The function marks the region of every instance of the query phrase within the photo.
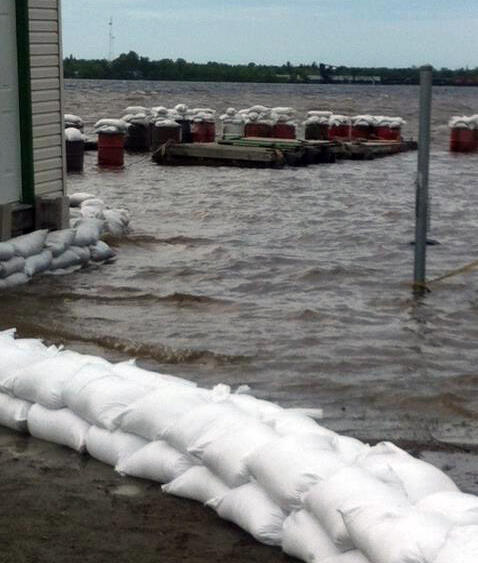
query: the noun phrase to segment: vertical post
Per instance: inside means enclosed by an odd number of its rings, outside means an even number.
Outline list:
[[[416,218],[414,283],[415,287],[423,287],[426,277],[426,253],[428,222],[428,194],[429,172],[430,144],[431,101],[432,93],[432,67],[428,65],[420,68],[420,105],[418,149],[418,166],[416,186]]]

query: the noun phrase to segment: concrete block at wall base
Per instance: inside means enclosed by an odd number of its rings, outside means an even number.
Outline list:
[[[13,208],[12,204],[4,204],[0,206],[0,241],[4,241],[10,239],[12,235],[12,212]]]
[[[70,227],[69,226],[69,198],[65,196],[44,196],[42,197],[37,197],[35,201],[35,229],[42,229],[58,230]]]

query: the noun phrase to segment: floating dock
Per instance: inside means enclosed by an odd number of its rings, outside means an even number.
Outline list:
[[[254,137],[240,137],[242,138],[226,139],[213,143],[194,143],[174,144],[166,143],[153,153],[152,158],[159,165],[182,165],[227,166],[261,168],[281,168],[285,166],[306,166],[311,164],[332,163],[339,159],[368,160],[417,149],[417,143],[413,141],[316,141],[294,140]]]

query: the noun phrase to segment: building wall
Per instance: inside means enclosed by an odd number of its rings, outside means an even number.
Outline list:
[[[33,133],[35,196],[60,195],[65,191],[66,176],[64,157],[64,136],[62,98],[63,84],[63,76],[61,42],[61,23],[60,0],[29,0],[31,81]]]

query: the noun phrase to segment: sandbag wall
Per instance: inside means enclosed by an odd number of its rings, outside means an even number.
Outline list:
[[[39,340],[15,339],[13,330],[0,333],[0,423],[16,430],[30,432],[33,436],[74,448],[114,467],[118,473],[160,482],[165,492],[205,503],[221,517],[237,524],[265,544],[280,546],[287,553],[309,563],[476,563],[478,551],[478,497],[462,493],[443,472],[387,442],[371,447],[355,439],[341,436],[321,426],[303,412],[289,410],[220,385],[211,390],[200,388],[190,381],[141,369],[130,361],[113,364],[102,359],[43,345]]]
[[[56,231],[38,230],[0,243],[0,290],[25,284],[33,277],[42,273],[57,274],[69,273],[86,265],[90,262],[100,263],[113,259],[116,253],[100,238],[106,234],[118,237],[125,235],[128,231],[130,219],[127,211],[123,209],[109,209],[104,202],[90,194],[79,193],[70,196],[70,228]]]

